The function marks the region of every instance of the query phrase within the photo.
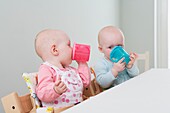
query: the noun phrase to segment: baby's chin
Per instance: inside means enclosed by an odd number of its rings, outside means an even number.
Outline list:
[[[64,65],[66,66],[69,66],[72,62],[72,60],[68,62]]]
[[[106,59],[110,61],[111,61],[110,58],[110,57],[105,56]]]

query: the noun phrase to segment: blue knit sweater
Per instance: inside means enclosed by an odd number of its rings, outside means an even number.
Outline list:
[[[139,70],[137,66],[134,64],[131,69],[124,68],[126,69],[121,72],[119,72],[117,77],[115,78],[111,71],[111,70],[114,65],[112,62],[103,57],[103,58],[98,61],[94,67],[94,69],[96,76],[96,80],[101,87],[104,88],[108,88],[113,87],[134,77],[138,75],[139,74]]]

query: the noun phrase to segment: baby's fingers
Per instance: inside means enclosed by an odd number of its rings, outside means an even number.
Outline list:
[[[67,91],[67,86],[62,82],[61,82],[58,87],[62,90],[62,93],[66,91]]]
[[[131,59],[136,59],[138,56],[139,55],[135,53],[131,53],[130,56]]]
[[[61,81],[61,83],[57,86],[61,88],[66,85]]]
[[[55,85],[58,86],[62,81],[61,82],[61,77],[60,76],[56,76],[56,78]]]
[[[67,88],[65,84],[61,89],[64,91],[62,92],[66,92],[67,90]]]
[[[124,57],[118,61],[118,63],[122,63],[125,58]]]
[[[55,82],[55,86],[59,86],[60,85],[62,81],[60,80],[59,80]]]
[[[126,63],[124,62],[120,64],[122,64],[122,67],[125,67]]]

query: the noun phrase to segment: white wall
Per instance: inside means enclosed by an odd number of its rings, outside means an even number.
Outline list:
[[[144,53],[145,51],[149,51],[150,55],[150,68],[153,68],[154,66],[154,0],[120,0],[120,25],[122,30],[123,30],[125,37],[125,47],[128,52],[133,51],[139,53]],[[143,72],[142,67],[144,66],[142,66],[140,71]]]
[[[103,26],[110,25],[114,25],[119,26],[119,9],[118,11],[119,4],[119,0],[23,0],[0,0],[0,16],[1,14],[0,23],[0,57],[1,61],[0,68],[1,77],[0,82],[0,98],[14,91],[15,91],[22,95],[28,92],[28,90],[24,81],[21,76],[23,72],[33,72],[37,71],[41,61],[35,53],[34,48],[34,38],[37,33],[42,30],[47,28],[60,29],[65,31],[71,38],[72,42],[76,41],[78,43],[85,43],[91,45],[92,51],[89,65],[93,65],[95,61],[95,58],[100,56],[99,52],[97,49],[97,36],[98,32]],[[2,103],[0,105],[0,112],[3,113]]]

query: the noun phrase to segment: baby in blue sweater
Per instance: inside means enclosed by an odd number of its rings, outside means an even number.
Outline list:
[[[99,51],[103,53],[104,55],[104,57],[98,61],[94,67],[94,70],[96,74],[96,79],[98,83],[101,87],[105,89],[116,86],[117,85],[138,75],[139,74],[139,70],[137,66],[134,63],[137,57],[137,54],[133,52],[130,53],[130,61],[127,65],[124,61],[124,58],[123,58],[116,63],[111,62],[110,57],[110,53],[114,46],[124,46],[124,36],[120,29],[117,28],[113,26],[107,26],[100,30],[100,31],[98,35],[98,42],[99,46],[98,47]]]

